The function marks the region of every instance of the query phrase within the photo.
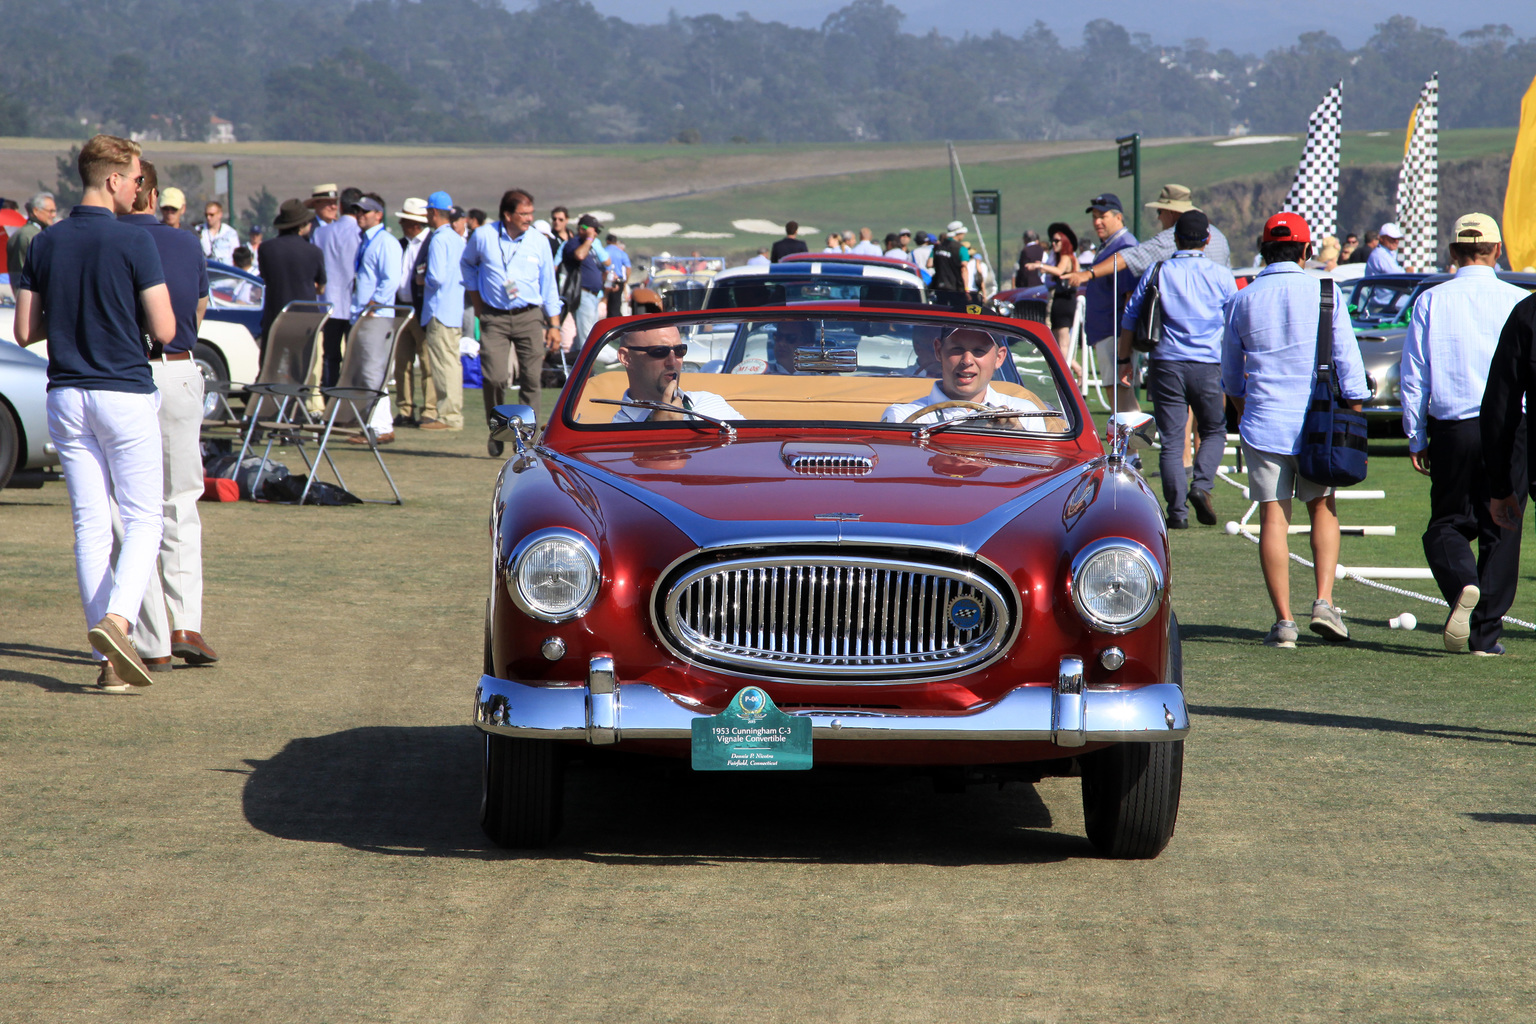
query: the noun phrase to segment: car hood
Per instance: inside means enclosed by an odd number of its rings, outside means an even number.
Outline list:
[[[1078,478],[1085,461],[1079,448],[1061,454],[938,437],[923,446],[904,438],[850,442],[761,440],[672,444],[614,450],[584,450],[554,458],[587,477],[615,487],[659,512],[700,544],[721,533],[763,532],[786,536],[831,536],[846,539],[917,539],[926,534],[975,550],[999,527],[1045,495]]]

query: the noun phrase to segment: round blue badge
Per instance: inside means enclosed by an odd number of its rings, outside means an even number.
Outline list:
[[[762,712],[766,706],[767,698],[765,692],[755,687],[749,687],[739,693],[739,703],[742,710],[749,714],[757,714]]]
[[[981,625],[983,608],[980,603],[974,598],[966,596],[961,596],[954,599],[950,604],[948,610],[948,618],[952,625],[960,631],[973,631]]]

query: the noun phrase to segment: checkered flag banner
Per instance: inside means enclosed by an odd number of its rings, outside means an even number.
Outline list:
[[[1308,131],[1303,154],[1292,186],[1284,202],[1283,211],[1297,213],[1305,219],[1314,238],[1337,234],[1336,226],[1339,184],[1342,81],[1331,87],[1308,120]]]
[[[1438,164],[1438,72],[1425,83],[1409,123],[1397,194],[1397,221],[1404,234],[1398,260],[1405,269],[1432,270],[1437,266]]]

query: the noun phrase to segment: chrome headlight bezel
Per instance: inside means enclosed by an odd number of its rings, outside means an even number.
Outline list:
[[[1165,578],[1157,560],[1146,546],[1128,538],[1110,537],[1097,540],[1083,547],[1073,559],[1069,579],[1069,589],[1075,608],[1086,623],[1094,630],[1115,635],[1128,633],[1144,625],[1154,618],[1160,608],[1165,588]],[[1128,552],[1146,572],[1151,582],[1150,595],[1145,605],[1134,617],[1122,622],[1112,622],[1099,617],[1084,601],[1079,585],[1085,570],[1093,560],[1109,551]]]
[[[522,538],[509,554],[504,571],[505,589],[516,607],[532,618],[551,623],[567,622],[585,615],[595,602],[601,583],[600,558],[596,547],[589,538],[574,530],[555,527],[538,530]],[[523,572],[529,556],[534,550],[552,543],[568,545],[585,561],[588,578],[579,600],[573,605],[560,610],[544,607],[526,592]]]

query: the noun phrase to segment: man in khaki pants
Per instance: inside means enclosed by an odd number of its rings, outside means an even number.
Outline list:
[[[149,360],[151,373],[160,396],[159,419],[163,465],[163,531],[156,573],[151,576],[132,635],[146,664],[153,670],[170,669],[173,656],[196,666],[218,661],[218,655],[202,637],[203,574],[202,569],[203,532],[197,503],[203,494],[204,482],[200,442],[206,381],[193,355],[209,294],[208,266],[194,235],[158,222],[154,212],[160,200],[156,167],[146,159],[141,162],[142,179],[131,214],[119,217],[119,222],[138,225],[149,233],[159,253],[175,319],[176,333],[173,341],[152,347]],[[122,544],[121,524],[114,522],[114,540]]]
[[[462,366],[459,353],[465,294],[461,262],[466,242],[451,224],[454,207],[448,192],[436,191],[426,200],[425,217],[430,232],[425,247],[425,278],[419,317],[425,326],[425,353],[431,376],[430,384],[436,395],[436,418],[421,423],[421,429],[462,431],[464,424],[462,405]]]

